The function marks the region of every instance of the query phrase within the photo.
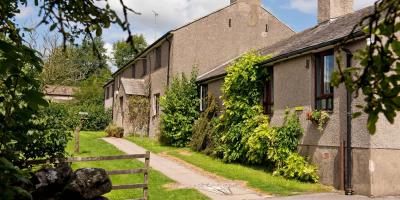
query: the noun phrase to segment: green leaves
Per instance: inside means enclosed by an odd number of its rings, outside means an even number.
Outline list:
[[[162,109],[162,112],[160,118],[160,139],[164,144],[181,147],[186,146],[190,139],[192,134],[193,124],[199,115],[199,100],[197,94],[197,87],[196,82],[197,74],[197,70],[193,69],[190,79],[187,79],[183,73],[181,77],[174,77],[170,85],[167,89],[164,96],[161,97],[160,105]]]
[[[365,103],[362,108],[365,113],[369,115],[368,120],[367,128],[372,135],[376,132],[376,124],[381,113],[390,123],[394,123],[394,120],[400,109],[399,99],[400,93],[400,43],[397,36],[400,26],[400,22],[398,19],[398,15],[400,8],[400,2],[397,0],[381,0],[376,5],[375,12],[363,19],[361,23],[367,27],[361,27],[364,31],[371,43],[358,51],[355,55],[361,66],[355,66],[344,69],[340,72],[335,72],[332,83],[336,88],[341,83],[345,83],[346,87],[351,93],[355,92],[357,95],[361,91],[364,96]],[[340,45],[345,46],[348,41],[345,41]],[[338,61],[339,67],[341,63]]]

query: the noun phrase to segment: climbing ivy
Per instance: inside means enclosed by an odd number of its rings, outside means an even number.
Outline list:
[[[220,123],[217,128],[221,131],[221,140],[223,152],[223,159],[229,162],[240,161],[244,161],[246,153],[244,142],[252,132],[258,125],[253,119],[254,117],[262,114],[263,110],[260,100],[262,96],[262,86],[268,77],[267,69],[264,67],[256,65],[258,63],[269,58],[269,56],[261,56],[254,52],[249,52],[244,55],[235,61],[231,66],[227,67],[227,73],[222,88],[223,94],[222,98],[225,111],[220,117]]]

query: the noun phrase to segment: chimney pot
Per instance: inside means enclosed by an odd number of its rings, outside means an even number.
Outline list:
[[[318,23],[322,23],[336,18],[349,13],[353,12],[353,6],[354,0],[318,0]]]

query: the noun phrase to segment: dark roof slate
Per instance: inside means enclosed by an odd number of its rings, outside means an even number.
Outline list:
[[[270,59],[263,62],[263,64],[273,61],[277,61],[283,58],[294,55],[306,52],[311,50],[320,48],[324,46],[328,46],[332,43],[337,43],[351,33],[355,25],[360,22],[362,18],[370,14],[374,11],[374,7],[371,6],[352,13],[339,17],[337,19],[320,24],[311,28],[307,29],[288,38],[272,45],[258,50],[262,56],[263,55],[271,54],[274,56]],[[226,75],[225,69],[233,60],[228,62],[218,66],[212,70],[201,75],[199,77],[196,81],[202,82]]]

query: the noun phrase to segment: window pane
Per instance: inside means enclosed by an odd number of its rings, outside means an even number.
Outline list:
[[[333,55],[327,55],[329,56],[324,56],[324,84],[323,82],[324,88],[323,87],[324,91],[323,89],[324,94],[331,94],[332,92],[332,88],[330,82],[331,84],[331,77],[333,72],[334,66],[334,60]]]

